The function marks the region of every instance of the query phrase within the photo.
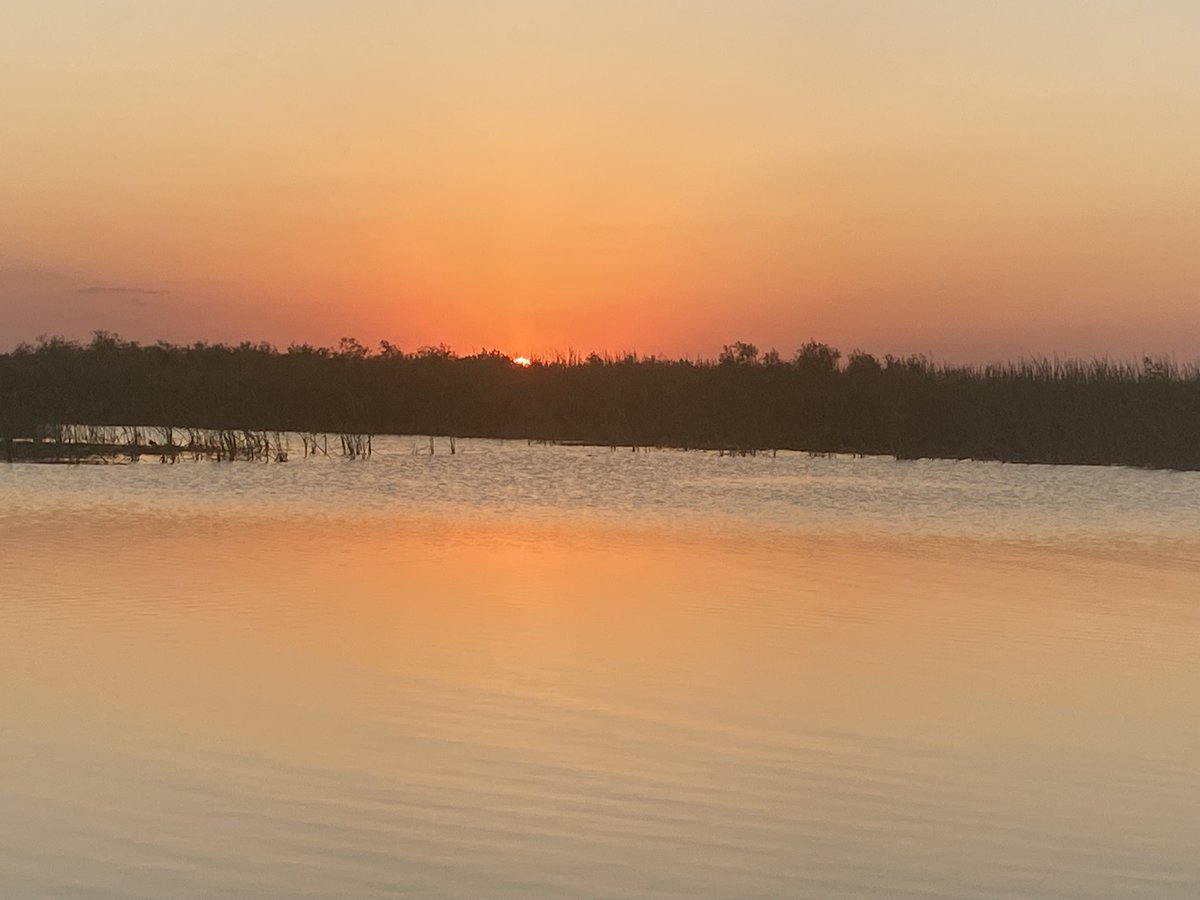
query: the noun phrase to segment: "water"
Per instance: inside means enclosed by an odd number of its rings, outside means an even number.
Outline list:
[[[461,441],[455,456],[418,438],[380,439],[373,460],[295,459],[286,465],[189,463],[94,467],[0,466],[0,897],[1196,897],[1200,886],[1200,475],[1114,469],[858,459],[756,458]]]

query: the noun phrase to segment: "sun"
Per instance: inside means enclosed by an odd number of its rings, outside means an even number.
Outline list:
[[[512,359],[513,363],[518,366],[527,367],[531,366],[532,362],[530,359],[524,356],[517,356]]]

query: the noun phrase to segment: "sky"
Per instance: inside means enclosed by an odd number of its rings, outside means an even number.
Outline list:
[[[1179,2],[678,0],[397,0],[391,2],[87,0],[0,0],[0,350],[45,334],[80,339],[101,328],[136,340],[335,343],[342,335],[414,349],[428,343],[536,356],[590,350],[710,357],[736,339],[789,353],[810,338],[871,352],[976,362],[1033,356],[1200,357],[1200,2]]]

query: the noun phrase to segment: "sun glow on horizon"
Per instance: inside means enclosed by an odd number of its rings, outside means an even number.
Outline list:
[[[124,0],[119,15],[83,2],[68,16],[29,2],[6,4],[2,72],[3,163],[0,173],[0,347],[56,333],[79,340],[100,329],[140,341],[334,344],[342,335],[386,336],[406,346],[527,347],[532,365],[557,359],[560,347],[713,356],[730,340],[794,349],[813,336],[839,347],[976,362],[1033,354],[1200,357],[1200,167],[1199,68],[1194,63],[1200,4],[1181,0],[1144,4],[1002,4],[872,3],[564,3],[548,0],[442,3],[221,3],[180,5]]]
[[[517,356],[512,359],[512,362],[516,365],[523,367],[528,367],[532,365],[532,360],[524,356]]]

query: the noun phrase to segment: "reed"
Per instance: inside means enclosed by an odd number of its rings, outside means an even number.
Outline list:
[[[1200,469],[1200,377],[1195,366],[1164,357],[1132,361],[1034,358],[977,366],[940,365],[922,357],[875,357],[810,341],[790,356],[740,341],[727,346],[716,360],[672,360],[631,354],[568,356],[518,365],[494,350],[460,358],[443,345],[407,353],[388,343],[374,354],[354,340],[335,348],[292,347],[284,353],[262,344],[142,347],[107,334],[84,346],[56,338],[0,355],[0,440],[6,460],[26,452],[16,443],[35,440],[58,445],[124,443],[129,454],[146,455],[151,442],[129,432],[128,422],[143,422],[157,445],[199,458],[278,460],[285,450],[277,435],[298,432],[305,456],[329,453],[329,434],[345,456],[356,459],[372,456],[372,433],[531,439],[624,448],[681,447],[750,455],[783,448],[826,453],[888,454],[905,460],[927,457]]]

